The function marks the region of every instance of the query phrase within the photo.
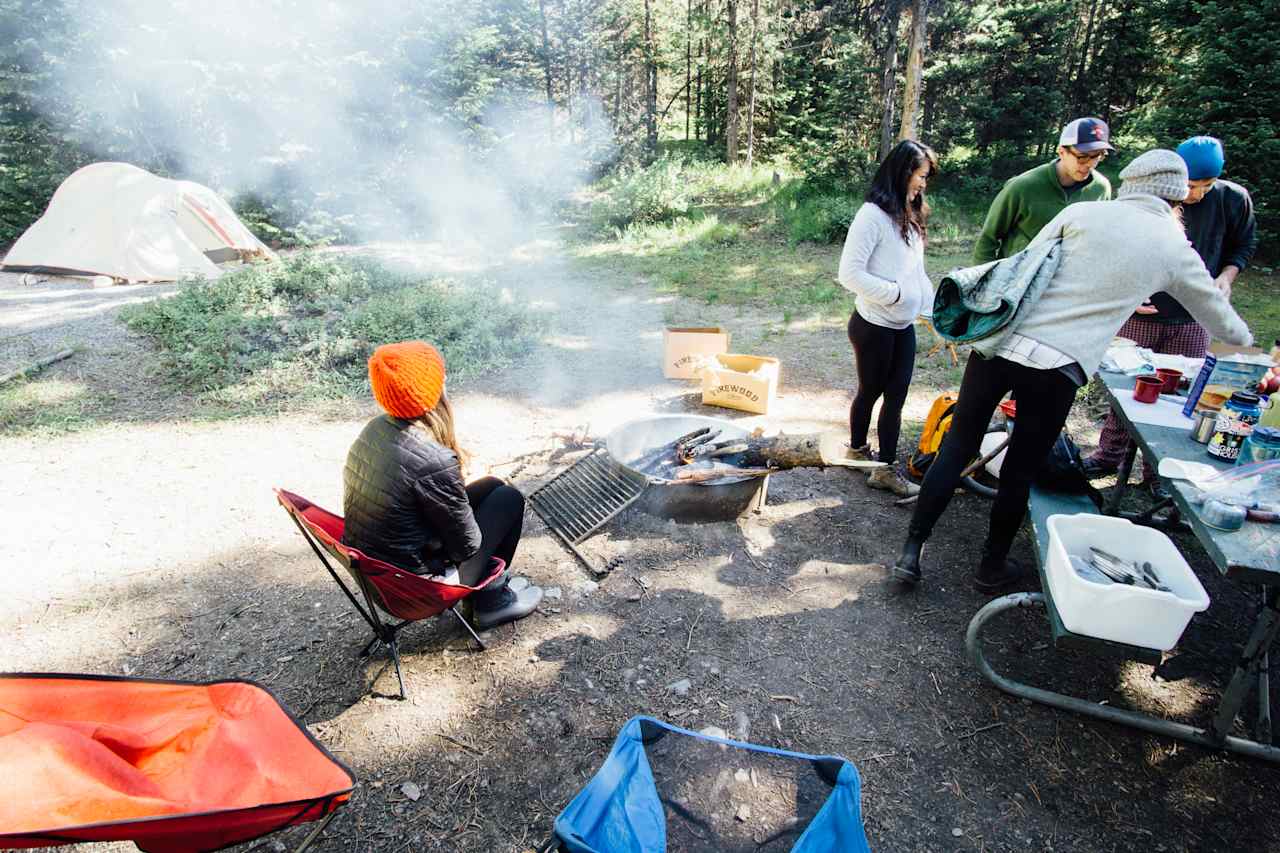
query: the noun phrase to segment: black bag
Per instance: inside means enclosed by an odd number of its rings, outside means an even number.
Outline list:
[[[1034,480],[1035,485],[1048,491],[1070,494],[1087,494],[1100,509],[1103,504],[1102,494],[1090,483],[1084,472],[1080,451],[1068,434],[1064,431],[1059,434]]]

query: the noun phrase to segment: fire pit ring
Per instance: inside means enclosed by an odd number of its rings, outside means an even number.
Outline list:
[[[650,484],[636,503],[639,508],[653,515],[681,522],[725,521],[737,518],[747,511],[765,486],[768,477],[743,477],[710,484],[679,484],[650,478]],[[729,420],[697,415],[656,415],[630,421],[614,429],[606,438],[606,448],[611,458],[620,465],[634,471],[628,464],[640,458],[644,452],[702,427],[721,431],[720,439],[748,438],[749,431]]]

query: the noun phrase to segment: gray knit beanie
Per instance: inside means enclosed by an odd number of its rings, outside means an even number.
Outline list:
[[[1185,161],[1175,152],[1167,149],[1152,149],[1138,156],[1119,173],[1122,183],[1118,193],[1119,198],[1137,194],[1154,195],[1169,201],[1182,202],[1188,195],[1188,174]]]

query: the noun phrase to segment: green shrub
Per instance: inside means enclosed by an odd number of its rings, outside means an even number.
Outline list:
[[[774,211],[781,228],[793,242],[831,243],[843,240],[854,217],[863,202],[862,193],[835,190],[798,181],[783,187],[774,198]]]
[[[170,381],[185,389],[218,391],[240,385],[250,397],[266,394],[305,397],[320,393],[350,393],[367,388],[366,361],[375,346],[396,340],[425,339],[439,347],[453,375],[465,376],[503,367],[534,345],[541,328],[540,319],[486,282],[429,278],[393,271],[373,259],[328,257],[305,252],[276,263],[255,264],[215,279],[190,281],[173,297],[123,309],[122,317],[130,329],[150,336],[160,351]]]
[[[600,185],[603,194],[591,205],[590,219],[599,226],[621,228],[633,223],[648,224],[670,221],[688,212],[690,205],[689,187],[682,177],[683,159],[664,156],[646,167],[635,169],[625,169],[606,179]]]

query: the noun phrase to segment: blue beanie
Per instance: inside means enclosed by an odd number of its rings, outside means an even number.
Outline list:
[[[1189,180],[1200,180],[1218,177],[1222,172],[1225,160],[1222,144],[1218,139],[1208,136],[1194,136],[1181,143],[1176,150],[1187,165]]]

